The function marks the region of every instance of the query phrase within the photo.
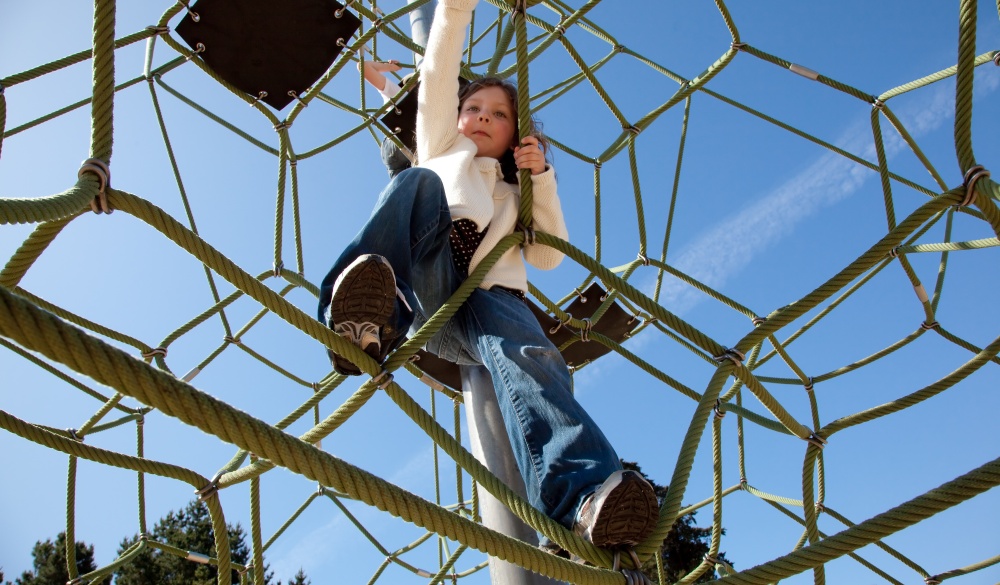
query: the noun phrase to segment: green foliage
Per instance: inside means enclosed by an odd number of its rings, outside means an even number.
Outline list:
[[[664,541],[662,552],[663,565],[668,582],[675,582],[700,565],[710,548],[711,529],[695,526],[695,511],[677,519]],[[661,503],[666,496],[668,487],[658,484],[646,475],[637,463],[622,461],[623,466],[627,469],[635,470],[652,483],[658,499]],[[650,559],[644,569],[655,584],[657,581],[657,572],[655,559]],[[704,573],[696,582],[707,582],[718,578],[714,569]],[[723,551],[716,556],[721,561],[731,564]]]
[[[214,585],[217,581],[217,568],[213,565],[200,564],[147,545],[133,560],[119,568],[115,574],[115,585],[144,585],[152,583],[167,585]],[[170,512],[156,523],[148,538],[153,541],[166,544],[179,549],[206,555],[214,559],[217,555],[211,518],[208,509],[197,500],[193,500],[182,511]],[[245,565],[251,556],[243,529],[238,525],[227,525],[230,544],[232,562]],[[140,536],[135,535],[122,541],[118,551],[120,555],[137,543]],[[239,583],[239,573],[233,570],[233,583]]]
[[[34,546],[32,552],[34,571],[26,571],[14,581],[14,585],[65,585],[70,579],[67,568],[66,545],[66,532],[60,532],[57,537],[55,543],[47,539],[43,542],[39,540]],[[82,542],[75,542],[75,555],[77,575],[82,575],[96,570],[93,546],[89,546]],[[0,583],[3,583],[3,574],[0,570]],[[110,581],[106,579],[97,583],[105,584]]]
[[[303,570],[300,568],[293,578],[293,580],[289,582],[289,585],[311,585],[311,581],[307,578]]]

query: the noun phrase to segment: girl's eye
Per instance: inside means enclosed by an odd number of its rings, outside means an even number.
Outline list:
[[[467,111],[478,111],[478,107],[474,106],[468,106],[467,109]]]
[[[507,117],[505,113],[500,111],[499,111],[495,113],[495,116],[499,118],[505,118]]]

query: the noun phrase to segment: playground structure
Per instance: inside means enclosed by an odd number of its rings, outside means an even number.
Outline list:
[[[887,537],[970,500],[1000,483],[996,450],[985,444],[975,465],[863,518],[844,511],[856,503],[826,497],[826,458],[843,436],[932,405],[939,394],[962,395],[968,409],[980,402],[973,383],[996,388],[1000,338],[987,299],[980,320],[990,335],[953,330],[950,323],[974,313],[995,272],[1000,192],[974,139],[982,131],[973,114],[973,81],[984,67],[995,77],[1000,53],[976,51],[978,3],[958,2],[958,50],[954,65],[875,95],[767,52],[767,42],[744,38],[724,2],[715,2],[717,25],[731,37],[696,74],[687,78],[633,50],[590,18],[600,1],[574,6],[550,1],[481,3],[471,36],[470,71],[516,76],[523,99],[549,123],[552,105],[583,91],[620,132],[585,149],[551,125],[563,185],[571,185],[569,169],[584,167],[592,182],[594,251],[585,237],[567,243],[537,232],[537,241],[563,250],[571,267],[534,278],[530,297],[575,335],[567,344],[601,344],[686,408],[659,413],[683,433],[660,450],[671,476],[657,532],[637,553],[648,561],[676,518],[693,509],[711,510],[711,553],[683,582],[715,569],[726,583],[767,583],[809,572],[822,583],[827,562],[848,559],[890,583],[900,580],[856,551],[872,544],[928,584],[996,568],[1000,551],[943,569],[887,544]],[[197,6],[169,5],[157,23],[122,37],[115,33],[115,2],[99,0],[94,5],[93,48],[0,79],[0,169],[15,155],[21,138],[64,116],[90,109],[90,151],[74,185],[55,195],[0,198],[0,222],[7,231],[29,225],[0,272],[0,339],[5,367],[13,358],[58,379],[62,393],[81,394],[91,407],[72,430],[0,407],[0,428],[35,447],[70,456],[66,532],[87,541],[76,525],[77,466],[94,462],[138,473],[139,524],[130,530],[146,533],[145,482],[161,478],[199,490],[218,528],[232,516],[228,490],[246,489],[254,568],[267,564],[267,551],[311,515],[342,513],[384,561],[369,571],[370,580],[475,580],[486,572],[481,552],[550,578],[577,583],[623,583],[608,552],[594,548],[536,513],[462,445],[462,393],[427,377],[414,357],[425,339],[459,306],[491,264],[487,260],[435,319],[388,359],[383,368],[338,339],[311,316],[326,258],[304,244],[311,230],[330,227],[300,212],[328,194],[316,188],[316,170],[362,140],[377,163],[375,143],[392,130],[378,120],[388,110],[360,80],[354,61],[421,49],[406,33],[408,14],[428,3],[415,2],[386,13],[369,2],[349,3],[362,24],[318,82],[279,112],[218,78],[170,29]],[[700,101],[712,100],[878,177],[883,202],[880,233],[866,228],[839,263],[821,266],[798,296],[758,295],[752,304],[680,270],[670,254],[685,200],[686,141]],[[184,272],[209,285],[197,296],[175,290],[178,320],[160,338],[140,323],[110,326],[108,312],[69,309],[28,284],[78,225],[97,232],[125,215],[205,270]],[[247,257],[218,225],[198,231],[184,159],[161,103],[167,97],[247,149],[246,161],[277,163],[272,263],[251,273],[228,256]],[[737,60],[752,59],[847,98],[871,112],[872,157],[864,157],[713,89]],[[435,445],[434,493],[424,498],[374,472],[378,462],[347,462],[338,436],[375,409],[394,408],[393,425],[405,422]],[[904,283],[892,298],[914,325],[900,336],[887,307],[885,323],[852,322],[854,328],[887,329],[846,362],[817,361],[812,354],[835,337],[821,329],[891,271]],[[133,190],[120,135],[133,118],[120,116],[120,97],[146,84],[173,185],[150,194]],[[723,510],[740,493],[793,518],[800,527],[783,552],[752,566],[727,545]],[[953,167],[939,168],[894,110],[894,102],[947,81],[955,87]],[[94,74],[90,98],[8,127],[7,108],[22,87],[89,60]],[[187,452],[146,454],[146,439],[169,418],[212,435],[230,452],[212,474],[187,465]],[[623,59],[675,85],[654,107],[637,115],[618,106],[599,72]],[[933,340],[940,364],[894,385],[845,407],[822,389],[873,384],[867,373],[887,362],[898,368],[909,350]],[[479,522],[482,492],[592,565],[573,564],[494,531]],[[752,433],[777,435],[801,480],[777,490],[756,484],[752,463]],[[265,532],[260,518],[272,492],[261,485],[280,470],[317,488],[288,512],[287,521]],[[235,368],[233,354],[277,374],[265,385],[272,401],[264,409],[220,388]],[[713,303],[725,324],[688,320],[662,299],[672,282]],[[418,532],[405,546],[374,536],[357,516],[362,505],[401,518]],[[355,357],[369,376],[347,380],[330,372],[299,374],[291,365],[322,360],[324,344]],[[668,178],[666,190],[651,189],[640,153],[664,133],[675,140],[670,160],[651,171]],[[615,305],[635,317],[625,344],[600,334],[601,319]],[[564,308],[595,281],[610,292],[586,321]],[[111,306],[143,295],[142,283],[121,292],[94,276],[88,283]],[[114,55],[144,42],[147,48],[142,74],[123,74]],[[911,153],[922,175],[903,173],[888,161],[887,136]],[[144,546],[181,554],[145,539],[84,581],[108,574]],[[178,89],[191,78],[212,78],[217,94],[191,96]],[[323,120],[321,145],[302,150],[298,127],[316,127]],[[604,56],[593,61],[576,48],[589,42],[604,45]],[[437,558],[433,567],[409,559],[428,546]],[[659,355],[641,352],[643,339],[671,345]],[[261,329],[283,330],[287,338],[253,337]],[[239,567],[247,582],[261,582],[262,572]],[[716,561],[721,549],[740,564],[734,569]],[[696,455],[709,482],[694,483]],[[577,377],[602,364],[572,364]],[[518,232],[503,242],[513,247],[531,235]],[[231,561],[222,553],[211,561],[226,569]],[[227,550],[224,530],[217,530],[219,551]],[[739,458],[723,460],[724,441]],[[447,483],[456,487],[453,499],[440,493]],[[303,361],[292,361],[290,351],[308,352]],[[642,440],[660,440],[655,427]],[[249,194],[245,207],[264,203]],[[438,412],[442,396],[453,408]]]

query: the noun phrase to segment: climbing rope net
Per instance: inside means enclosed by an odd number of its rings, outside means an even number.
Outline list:
[[[125,516],[135,501],[77,502],[80,469],[98,464],[130,472],[114,476],[123,485],[138,473],[138,534],[149,535],[146,517],[150,485],[190,485],[211,511],[219,555],[179,550],[147,536],[92,574],[70,576],[84,583],[110,574],[148,547],[220,566],[219,583],[230,583],[230,566],[247,582],[262,583],[269,550],[317,518],[338,515],[369,554],[335,561],[356,567],[373,557],[369,580],[481,580],[488,555],[572,583],[622,583],[611,557],[543,517],[478,463],[462,441],[461,393],[426,378],[413,357],[424,341],[454,313],[502,251],[531,237],[566,253],[563,268],[532,278],[530,296],[575,334],[568,343],[596,343],[611,349],[609,358],[572,366],[576,380],[612,361],[671,402],[646,404],[660,422],[607,431],[659,446],[657,461],[641,461],[644,469],[671,472],[657,530],[636,552],[665,581],[658,546],[678,517],[703,508],[711,513],[710,552],[680,582],[689,583],[714,570],[725,583],[769,583],[809,572],[818,584],[835,562],[852,563],[893,584],[918,578],[933,584],[998,565],[1000,555],[945,566],[891,545],[893,537],[1000,484],[1000,458],[980,463],[904,499],[899,485],[880,489],[881,510],[827,492],[826,464],[845,430],[861,434],[869,453],[891,454],[877,443],[895,444],[886,427],[914,439],[929,429],[905,427],[906,413],[931,408],[940,394],[959,395],[964,409],[976,409],[984,379],[995,391],[1000,340],[987,284],[996,265],[1000,189],[973,151],[973,79],[1000,62],[999,52],[976,53],[977,2],[960,0],[956,64],[875,95],[767,52],[767,39],[745,39],[723,0],[716,0],[715,25],[729,38],[691,77],[633,50],[590,18],[600,3],[490,1],[479,6],[469,35],[468,72],[516,78],[520,100],[549,123],[565,206],[578,176],[592,177],[592,206],[584,209],[575,193],[569,215],[594,228],[593,245],[525,231],[508,236],[435,317],[381,366],[324,328],[313,316],[318,278],[361,220],[338,211],[346,192],[377,193],[383,177],[347,177],[346,150],[377,163],[377,143],[394,132],[379,120],[389,109],[361,79],[357,62],[422,51],[405,33],[408,14],[426,1],[382,9],[374,0],[350,2],[346,8],[362,22],[322,77],[280,113],[216,76],[199,54],[212,48],[186,46],[170,28],[197,6],[178,1],[149,27],[116,38],[115,0],[95,0],[92,48],[0,79],[0,166],[10,175],[22,138],[90,110],[90,151],[69,188],[59,193],[0,198],[0,220],[12,245],[0,276],[0,342],[6,371],[38,370],[56,384],[59,400],[82,405],[81,422],[69,431],[39,408],[33,421],[3,406],[0,423],[5,432],[69,458],[66,541],[89,540],[76,521],[83,508],[99,505],[107,516]],[[828,154],[827,163],[880,178],[882,225],[842,233],[835,245],[851,252],[824,266],[800,257],[802,281],[788,263],[769,291],[727,291],[672,256],[699,216],[732,204],[714,178],[749,145],[733,145],[691,181],[700,107],[728,109],[758,127]],[[835,93],[870,115],[871,149],[861,154],[721,92],[729,69],[752,62],[798,91]],[[84,242],[118,229],[141,240],[118,242],[139,254],[145,240],[168,241],[169,255],[200,269],[168,275],[108,268],[103,250],[86,251],[95,265],[52,285],[43,277],[62,240]],[[961,175],[939,169],[894,108],[894,101],[950,84],[954,89],[954,149]],[[393,433],[405,429],[433,445],[432,489],[375,474],[379,461],[343,459],[355,439],[391,451]],[[34,119],[19,114],[18,93],[83,62],[92,65],[92,94]],[[495,532],[478,522],[482,489],[588,564],[570,562]],[[666,94],[640,113],[619,106],[601,73],[625,62]],[[189,465],[196,453],[161,436],[189,430],[206,432],[232,459],[215,460],[215,474]],[[770,514],[788,522],[753,537],[785,548],[766,558],[749,558],[727,538]],[[225,514],[247,519],[253,562],[239,567],[230,560]],[[120,105],[146,91],[160,141],[128,138],[129,127],[146,123]],[[596,281],[608,292],[588,320],[575,317],[563,308]],[[596,331],[613,304],[633,315],[623,344]],[[346,379],[325,368],[323,345],[355,359],[367,376]],[[587,100],[585,131],[553,121],[569,95]],[[202,193],[186,176],[228,173],[237,186],[228,193]],[[259,209],[274,209],[273,258],[250,228]],[[714,309],[680,317],[668,291],[679,289]],[[754,463],[781,456],[789,483],[754,476]],[[121,74],[121,56],[145,43],[144,69],[137,77]],[[198,145],[212,137],[242,162],[228,166]],[[174,316],[179,324],[160,338],[139,316]],[[226,211],[197,226],[194,217],[213,198],[227,200]],[[171,131],[170,116],[196,118],[201,126],[194,136]],[[989,516],[974,504],[943,530],[957,539],[972,514]],[[919,173],[903,174],[888,163],[899,150],[910,153]],[[894,277],[890,301],[864,296],[874,283]],[[851,306],[873,302],[884,318],[858,317]],[[239,179],[277,168],[271,187]],[[759,439],[782,447],[755,460],[752,445]],[[173,175],[173,184],[143,178],[153,166]],[[247,370],[259,380],[237,390],[228,385]],[[69,293],[102,298],[103,306],[74,304]],[[262,489],[277,474],[299,488]],[[964,332],[957,324],[970,318],[989,330]],[[524,192],[521,220],[530,225],[530,192]],[[913,356],[922,345],[935,355],[932,365]],[[7,127],[8,99],[23,122]],[[849,336],[852,352],[827,352]],[[620,407],[634,410],[638,397],[619,397]],[[904,331],[894,318],[898,310],[913,326]],[[393,516],[394,530],[373,529]],[[344,173],[332,186],[329,167]],[[276,186],[276,200],[257,197]],[[848,333],[826,327],[848,321]],[[51,483],[66,476],[39,471]],[[855,356],[833,364],[823,356]],[[723,549],[738,567],[719,561]],[[650,189],[650,174],[666,182]]]

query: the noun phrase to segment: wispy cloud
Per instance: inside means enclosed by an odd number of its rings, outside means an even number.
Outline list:
[[[804,169],[769,192],[748,197],[746,206],[711,226],[668,260],[673,266],[710,287],[719,289],[748,266],[752,260],[780,243],[802,221],[858,192],[867,181],[878,180],[878,174],[831,151],[818,157]],[[919,93],[909,95],[903,105],[893,111],[911,136],[916,140],[938,129],[953,118],[955,105],[954,84],[942,82]],[[876,160],[869,117],[864,114],[850,124],[832,144],[868,160]],[[704,295],[675,280],[666,278],[661,288],[660,302],[676,314],[683,315],[704,299]],[[611,371],[626,362],[614,355],[600,369],[589,367],[576,376],[578,390],[595,385],[606,371]],[[881,124],[886,157],[891,159],[909,147],[884,119]],[[977,75],[973,98],[978,101],[994,93],[1000,86],[1000,75]],[[660,337],[646,335],[629,340],[629,348],[637,352]],[[638,288],[651,295],[654,288],[655,275],[637,282]]]

